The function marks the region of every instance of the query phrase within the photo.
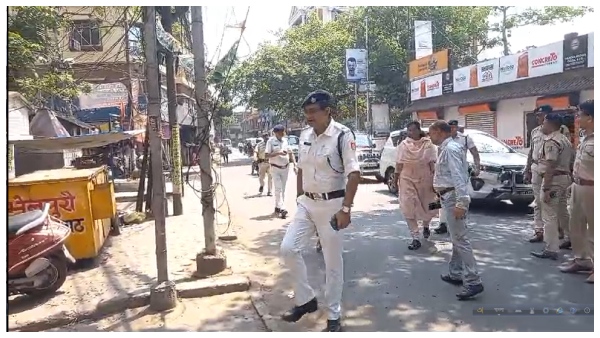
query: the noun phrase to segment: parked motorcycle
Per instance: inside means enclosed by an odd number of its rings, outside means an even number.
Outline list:
[[[67,275],[67,264],[76,262],[64,244],[71,231],[69,227],[58,220],[49,217],[50,204],[45,204],[42,210],[35,210],[8,217],[8,295],[23,294],[35,296],[43,296],[51,294],[58,290],[65,282]]]

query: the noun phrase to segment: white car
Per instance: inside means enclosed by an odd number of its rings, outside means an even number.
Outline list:
[[[474,189],[472,184],[468,185],[470,195],[472,200],[510,200],[515,206],[528,206],[534,201],[532,186],[523,182],[524,176],[523,172],[527,162],[527,156],[518,152],[490,134],[478,130],[466,129],[465,133],[472,138],[480,154],[481,165],[479,178],[483,184]],[[380,174],[391,193],[397,194],[397,187],[392,178],[396,163],[396,146],[406,138],[406,128],[391,133],[383,148],[380,163]],[[473,166],[473,160],[469,151],[467,158],[469,164]],[[427,132],[427,128],[422,129]]]
[[[298,160],[299,144],[299,139],[297,136],[291,135],[287,135],[289,136],[286,136],[288,143],[289,146],[293,153],[296,160],[297,161]]]
[[[364,133],[359,133],[355,133],[356,145],[356,152],[359,163],[360,168],[361,176],[372,176],[379,177],[380,165],[379,161],[381,156],[380,152],[375,150],[375,145],[372,140],[370,136]]]

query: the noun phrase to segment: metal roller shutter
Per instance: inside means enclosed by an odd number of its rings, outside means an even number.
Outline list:
[[[431,126],[431,125],[437,121],[438,120],[430,119],[423,119],[419,121],[421,122],[420,123],[422,128],[427,128]]]
[[[479,130],[490,134],[496,137],[496,119],[495,112],[486,112],[484,113],[469,114],[465,115],[465,128]]]

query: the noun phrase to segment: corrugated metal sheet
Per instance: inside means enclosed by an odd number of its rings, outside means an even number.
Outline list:
[[[465,117],[465,128],[469,129],[473,129],[483,131],[496,137],[496,116],[495,112],[485,112],[487,113],[467,114]]]

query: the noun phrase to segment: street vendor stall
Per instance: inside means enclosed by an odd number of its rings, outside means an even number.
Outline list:
[[[9,216],[41,208],[46,203],[50,204],[50,213],[70,226],[72,233],[65,243],[70,253],[77,259],[93,258],[97,256],[109,235],[112,226],[119,227],[118,221],[113,183],[109,181],[107,166],[103,166],[95,168],[83,169],[67,168],[37,171],[8,180],[8,210]]]

